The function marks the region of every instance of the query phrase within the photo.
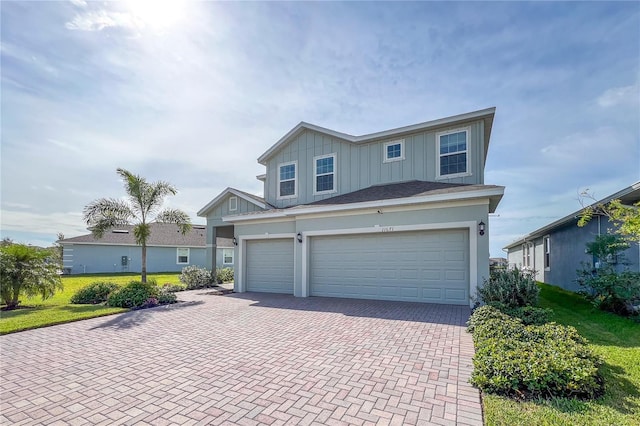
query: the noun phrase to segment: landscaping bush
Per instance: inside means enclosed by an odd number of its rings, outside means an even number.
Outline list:
[[[509,307],[533,306],[537,305],[539,293],[539,289],[534,279],[534,275],[532,271],[524,271],[517,268],[505,270],[497,270],[492,273],[489,280],[485,279],[483,285],[478,289],[478,293],[483,302],[488,304],[494,302],[501,303]]]
[[[143,308],[151,298],[157,299],[159,292],[159,290],[154,280],[146,283],[143,283],[139,281],[131,281],[130,283],[116,291],[112,292],[109,296],[107,302],[109,306],[125,308]]]
[[[510,307],[502,303],[496,302],[491,302],[489,305],[512,317],[520,319],[525,325],[542,325],[550,321],[551,316],[553,312],[551,309],[531,306],[515,307]]]
[[[232,282],[234,281],[234,273],[233,269],[229,268],[220,268],[216,269],[216,282],[219,284],[223,283]]]
[[[625,271],[619,274],[611,267],[605,266],[595,272],[588,268],[578,271],[578,282],[584,289],[581,293],[585,295],[597,308],[624,316],[640,315],[640,273]]]
[[[163,305],[166,304],[172,304],[177,302],[177,298],[176,293],[163,290],[161,290],[157,297],[158,303]]]
[[[94,282],[80,289],[71,297],[70,302],[73,304],[97,304],[106,302],[110,293],[111,293],[119,288],[117,284],[110,282],[97,281],[99,282]]]
[[[182,283],[165,283],[162,287],[162,291],[173,293],[186,290],[187,289],[187,285]]]
[[[469,328],[472,333],[476,348],[476,353],[473,360],[474,368],[471,378],[471,383],[487,392],[523,398],[549,396],[578,397],[594,397],[602,391],[602,380],[597,368],[603,363],[587,345],[587,341],[576,332],[575,328],[563,326],[552,323],[539,326],[533,325],[525,326],[520,318],[514,318],[491,306],[485,306],[476,310],[469,320]]]
[[[186,285],[188,290],[192,289],[205,288],[210,286],[214,282],[213,277],[210,271],[204,268],[193,265],[192,266],[188,266],[182,269],[182,273],[179,277],[180,281]]]

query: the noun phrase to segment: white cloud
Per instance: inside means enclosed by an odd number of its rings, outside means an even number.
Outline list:
[[[100,10],[98,11],[91,11],[76,15],[73,20],[66,23],[65,27],[70,30],[91,31],[100,31],[106,28],[115,27],[119,27],[133,29],[138,28],[142,26],[142,22],[128,13],[105,11],[107,10]]]
[[[608,89],[601,95],[598,97],[597,101],[598,105],[604,108],[608,108],[620,105],[628,105],[626,106],[637,104],[640,102],[640,84],[636,83],[637,84],[621,87],[616,87]]]
[[[84,8],[87,6],[87,2],[84,0],[70,0],[71,3],[75,6],[79,7]]]

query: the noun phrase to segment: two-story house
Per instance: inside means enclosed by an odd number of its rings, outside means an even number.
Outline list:
[[[302,122],[292,129],[257,159],[267,171],[258,177],[264,184],[264,199],[230,188],[226,189],[197,213],[207,219],[209,267],[216,267],[215,242],[218,237],[234,238],[235,247],[235,291],[287,293],[302,297],[313,296],[360,298],[470,305],[478,284],[489,275],[488,215],[495,210],[503,195],[504,187],[484,184],[484,170],[495,110],[491,108],[362,136],[354,136]]]

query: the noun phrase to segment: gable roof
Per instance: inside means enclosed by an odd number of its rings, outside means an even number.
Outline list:
[[[306,129],[311,130],[346,141],[347,142],[357,144],[366,143],[401,136],[406,134],[454,124],[461,124],[468,121],[482,119],[485,121],[484,135],[485,145],[485,161],[496,107],[485,109],[421,123],[374,133],[359,136],[355,136],[339,132],[309,123],[301,122],[286,134],[257,159],[260,164],[266,165],[267,160],[281,148],[296,137]]]
[[[272,207],[265,202],[263,198],[252,194],[229,187],[228,187],[206,205],[197,212],[197,216],[203,217],[219,203],[226,195],[231,194],[239,197],[244,199],[249,202],[263,209],[268,209]]]
[[[556,229],[566,225],[578,219],[584,208],[582,208],[574,212],[536,230],[531,232],[502,248],[507,249],[512,248],[532,239],[541,237]],[[620,199],[623,204],[630,205],[640,201],[640,181],[639,181],[623,189],[592,204],[589,206],[595,206],[599,204],[605,204],[616,199]]]
[[[294,206],[286,208],[244,213],[222,217],[223,220],[231,223],[240,221],[294,216],[335,211],[385,207],[457,200],[465,200],[477,198],[490,198],[489,211],[493,213],[503,195],[504,187],[493,185],[456,184],[422,181],[409,181],[405,182],[373,186],[360,190],[307,204]]]
[[[202,225],[193,225],[191,230],[183,236],[176,224],[151,223],[151,234],[148,239],[147,246],[190,247],[206,247],[206,227]],[[108,245],[137,245],[136,243],[132,225],[128,225],[112,229],[105,233],[103,237],[99,239],[95,238],[92,234],[87,234],[58,241],[62,244],[85,244]]]

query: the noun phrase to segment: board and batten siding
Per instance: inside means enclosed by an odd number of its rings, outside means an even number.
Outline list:
[[[395,136],[366,143],[353,143],[311,130],[305,129],[291,141],[274,154],[266,163],[265,198],[267,202],[279,208],[308,203],[376,185],[414,180],[475,184],[484,184],[484,122],[480,120],[469,123]],[[436,149],[436,133],[464,128],[469,128],[468,144],[470,176],[446,179],[436,179],[436,164],[438,160]],[[314,173],[314,158],[318,156],[336,153],[335,178],[337,192],[319,195],[313,195]],[[297,197],[278,200],[277,196],[278,182],[278,164],[297,161]],[[384,163],[383,155],[384,143],[404,139],[404,160]]]

